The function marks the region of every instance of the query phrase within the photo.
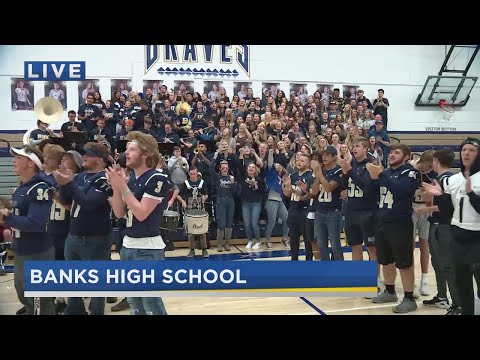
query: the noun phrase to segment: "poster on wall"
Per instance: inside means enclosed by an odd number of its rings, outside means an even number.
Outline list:
[[[303,105],[307,102],[308,94],[307,88],[307,84],[303,83],[304,84],[294,83],[290,83],[290,99],[291,99],[293,95],[299,97],[301,102]]]
[[[99,91],[99,79],[90,79],[83,81],[79,81],[78,84],[79,104],[80,106],[86,102],[87,95],[91,94],[94,95],[94,93]]]
[[[152,92],[152,95],[156,95],[156,94],[160,93],[160,89],[163,84],[163,80],[147,80],[143,81],[143,94],[147,94],[147,89],[150,88]]]
[[[204,88],[203,92],[207,95],[210,101],[214,101],[218,100],[219,94],[220,89],[223,88],[223,82],[221,81],[204,81]]]
[[[192,81],[174,81],[174,92],[181,91],[184,96],[185,96],[186,92],[190,92],[193,93],[194,91],[194,82]]]
[[[271,96],[275,99],[277,96],[279,89],[280,83],[262,83],[262,100],[266,100],[266,97]]]
[[[132,83],[131,79],[111,79],[111,99],[113,99],[117,100],[116,97],[116,93],[119,92],[120,94],[125,96],[128,101],[129,97],[129,96],[132,91]]]
[[[347,103],[352,99],[357,99],[357,91],[359,88],[359,86],[353,85],[344,85],[343,88],[343,97]]]
[[[48,81],[44,83],[44,96],[53,98],[61,102],[62,106],[65,111],[67,109],[67,105],[66,101],[67,95],[66,83],[65,82],[55,81]]]
[[[332,98],[333,88],[334,90],[334,85],[332,84],[317,84],[317,90],[320,94],[321,100],[323,104],[323,109],[327,109]]]
[[[11,105],[13,111],[22,110],[33,110],[34,104],[34,87],[33,82],[27,81],[22,78],[11,78]]]
[[[234,95],[238,95],[240,99],[247,97],[248,88],[249,89],[253,88],[252,87],[252,83],[250,82],[234,82]],[[251,96],[253,97],[253,92]]]

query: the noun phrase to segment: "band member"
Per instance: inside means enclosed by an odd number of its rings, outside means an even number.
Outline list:
[[[300,236],[306,237],[305,228],[308,211],[310,196],[310,189],[314,182],[312,171],[309,169],[310,163],[310,157],[300,152],[296,164],[296,171],[291,176],[285,175],[282,180],[283,186],[283,194],[291,199],[290,206],[288,212],[288,224],[290,231],[291,260],[298,261],[300,241]]]
[[[433,184],[423,183],[424,188],[427,192],[435,196],[443,196],[445,200],[439,203],[439,211],[453,211],[453,216],[451,221],[453,241],[450,249],[453,256],[457,287],[462,315],[474,315],[475,305],[473,286],[473,274],[477,272],[480,261],[480,244],[478,240],[480,232],[480,157],[479,152],[480,140],[473,138],[468,138],[462,142],[460,153],[461,172],[450,177],[444,181],[444,191],[438,183]]]
[[[217,251],[222,252],[224,247],[226,251],[230,251],[230,240],[232,235],[234,211],[235,209],[234,195],[237,184],[235,180],[234,176],[230,175],[229,163],[223,159],[220,163],[220,168],[218,174],[215,169],[215,161],[218,156],[218,152],[216,152],[213,160],[210,165],[210,170],[212,182],[216,190],[216,199],[217,229]]]
[[[198,170],[194,168],[189,169],[189,177],[180,187],[180,195],[176,197],[182,205],[183,209],[189,210],[196,209],[203,209],[203,205],[208,197],[208,190],[206,186],[206,182],[198,176]],[[202,257],[206,258],[210,257],[207,251],[206,233],[204,234],[198,235],[202,252]],[[187,257],[192,259],[195,255],[195,235],[188,234],[188,238],[190,250]]]
[[[418,211],[418,210],[427,206],[424,197],[424,189],[421,187],[423,182],[431,183],[436,176],[436,174],[432,174],[433,164],[433,150],[428,150],[423,153],[419,159],[410,161],[410,164],[418,171],[417,175],[418,187],[415,193],[412,205],[414,210],[412,217],[414,226],[414,241],[418,233],[420,249],[420,255],[421,271],[422,271],[419,294],[423,296],[427,296],[430,295],[427,280],[430,257],[428,245],[429,230],[428,213],[423,213]]]
[[[321,260],[330,260],[330,255],[328,249],[328,242],[330,239],[333,255],[333,260],[344,260],[343,252],[341,247],[340,236],[341,209],[342,201],[340,197],[342,189],[342,169],[336,164],[337,158],[337,149],[333,146],[328,146],[322,153],[321,157],[323,166],[319,166],[313,169],[315,177],[315,181],[313,185],[312,193],[313,197],[318,195],[318,201],[315,216],[315,221],[316,233],[320,251],[320,256]]]
[[[450,249],[452,241],[451,222],[453,212],[444,208],[440,211],[439,202],[447,200],[442,196],[433,196],[432,206],[419,207],[414,210],[419,214],[424,215],[432,214],[429,218],[430,225],[428,242],[431,256],[432,266],[434,267],[437,287],[437,294],[431,299],[422,301],[425,306],[435,306],[441,308],[449,308],[448,315],[457,315],[461,313],[459,305],[460,301],[458,293],[452,256]],[[444,190],[445,184],[453,173],[449,170],[455,158],[455,153],[449,148],[445,148],[434,152],[433,157],[433,170],[438,174],[436,181]],[[452,302],[451,307],[447,296],[447,283]]]
[[[111,189],[107,181],[104,170],[108,163],[109,151],[107,147],[98,143],[87,143],[84,148],[85,152],[82,165],[84,172],[75,175],[72,171],[65,168],[61,168],[53,174],[59,186],[59,199],[61,204],[67,207],[71,205],[70,230],[65,243],[65,260],[110,260],[112,224],[110,218],[111,209],[108,199],[111,195]],[[65,311],[65,315],[80,315],[85,314],[83,298],[69,298],[67,307]],[[105,307],[105,297],[100,298],[91,298],[89,309],[91,315],[103,315]]]
[[[196,167],[202,175],[202,179],[206,182],[207,189],[209,189],[211,183],[209,170],[210,164],[213,158],[214,153],[208,153],[208,149],[206,144],[204,141],[200,140],[197,148],[197,152],[192,160],[192,167]]]
[[[25,274],[25,261],[34,260],[53,260],[55,252],[52,240],[47,235],[46,225],[49,215],[53,197],[51,186],[38,173],[43,170],[42,155],[38,149],[28,146],[22,149],[11,148],[10,152],[14,157],[14,172],[20,179],[20,184],[12,195],[12,209],[1,208],[0,213],[0,222],[13,229],[13,248],[15,252],[14,263],[14,283],[19,301],[26,307],[26,315],[34,315],[34,298],[25,298],[24,294]],[[53,298],[40,298],[40,315],[55,315]]]
[[[178,145],[173,148],[173,156],[170,157],[168,161],[168,169],[170,173],[170,177],[175,185],[180,186],[187,179],[187,175],[189,170],[189,166],[186,158],[181,156],[181,149]]]
[[[159,158],[158,144],[152,136],[135,131],[129,134],[127,140],[129,140],[126,152],[126,166],[134,172],[134,176],[127,177],[126,172],[119,166],[110,167],[107,171],[107,175],[113,190],[112,207],[116,217],[121,218],[126,215],[127,219],[120,259],[129,261],[134,260],[164,260],[164,254],[165,244],[160,233],[159,225],[163,216],[163,212],[167,206],[165,199],[171,189],[166,177],[155,169]],[[167,312],[161,298],[129,298],[128,301],[132,315],[166,315]]]
[[[37,120],[37,125],[38,129],[33,130],[30,134],[30,144],[35,145],[39,145],[42,141],[47,140],[52,136],[57,136],[52,132],[54,131],[49,128],[49,124],[45,123],[40,120]]]
[[[378,263],[383,265],[383,269],[386,291],[372,299],[372,303],[382,303],[397,302],[398,298],[395,290],[396,268],[400,270],[401,279],[405,295],[403,301],[392,309],[394,313],[407,313],[418,309],[413,296],[414,284],[413,251],[413,240],[412,201],[417,185],[417,172],[411,165],[407,164],[411,154],[410,150],[405,144],[396,144],[391,146],[391,151],[388,159],[390,168],[385,170],[382,165],[367,164],[366,167],[372,180],[376,182],[380,188],[380,199],[375,228],[375,241],[377,252]]]
[[[93,130],[92,131],[90,136],[90,140],[100,143],[101,143],[106,140],[109,144],[113,144],[114,143],[113,136],[106,131],[105,126],[105,119],[100,117],[97,121],[97,127]]]
[[[376,185],[372,180],[366,168],[367,164],[373,162],[373,158],[368,156],[368,140],[364,138],[359,138],[354,141],[353,150],[353,158],[349,161],[342,159],[339,160],[344,176],[344,182],[347,188],[348,201],[346,205],[345,222],[345,230],[349,245],[352,246],[352,260],[356,261],[363,260],[363,254],[362,245],[366,246],[370,261],[377,261],[374,235],[375,223],[375,216],[378,208],[379,190]]]
[[[70,120],[62,124],[61,129],[61,133],[68,132],[80,132],[84,131],[84,129],[82,123],[78,121],[76,121],[76,112],[72,110],[71,109],[68,113],[68,119]]]

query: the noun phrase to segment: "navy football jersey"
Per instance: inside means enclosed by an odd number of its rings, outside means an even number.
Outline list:
[[[301,190],[297,185],[298,182],[303,182],[308,184],[306,191],[309,192],[314,182],[313,174],[311,170],[306,170],[301,176],[298,171],[290,175],[292,190]],[[291,200],[290,205],[290,209],[295,210],[307,210],[309,206],[309,200],[301,201],[299,196],[294,192],[292,191],[290,199]]]
[[[171,188],[171,184],[168,180],[166,176],[155,169],[151,169],[142,174],[138,179],[132,174],[130,175],[128,186],[137,200],[141,201],[143,197],[154,199],[160,201],[150,215],[142,222],[138,221],[130,209],[127,209],[127,217],[126,228],[124,234],[132,238],[143,238],[160,236],[160,224],[162,220],[164,211],[167,207],[167,199]]]
[[[378,181],[380,188],[380,197],[378,214],[379,218],[385,221],[392,221],[406,219],[411,217],[413,211],[412,202],[417,186],[417,172],[410,164],[405,164],[396,169],[385,169],[380,175]]]
[[[27,255],[34,254],[46,251],[54,245],[46,234],[46,226],[52,201],[52,190],[50,184],[44,181],[39,175],[35,175],[32,179],[18,186],[12,196],[12,214],[4,217],[4,224],[12,228],[14,243],[13,247],[16,253],[20,255]]]
[[[366,169],[366,164],[372,161],[368,158],[360,162],[353,158],[351,164],[352,168],[345,177],[347,181],[346,185],[348,192],[347,212],[350,211],[373,210],[378,209],[379,195],[379,191],[378,184],[371,179],[370,175]]]
[[[342,201],[340,197],[342,189],[342,175],[343,173],[341,167],[336,166],[332,169],[328,170],[322,169],[324,176],[328,182],[335,181],[339,186],[332,192],[326,192],[321,184],[319,186],[319,191],[317,199],[318,201],[316,209],[317,212],[324,213],[329,212],[335,210],[340,210],[342,206]]]
[[[49,219],[47,225],[47,233],[55,235],[66,235],[69,233],[70,217],[70,212],[63,206],[53,197],[52,205],[51,206]],[[58,190],[58,187],[55,179],[52,174],[47,175],[43,172],[39,174],[41,174],[42,178],[51,184],[53,193]]]
[[[65,186],[60,187],[59,193],[62,203],[71,203],[70,234],[81,236],[93,236],[108,235],[112,229],[112,225],[110,219],[111,208],[108,199],[112,194],[112,190],[107,181],[104,170],[97,173],[90,173],[84,172],[76,175],[73,181]]]

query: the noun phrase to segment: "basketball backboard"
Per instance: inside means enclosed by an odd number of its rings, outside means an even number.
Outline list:
[[[414,105],[421,106],[438,106],[440,100],[445,100],[447,105],[460,106],[465,106],[469,100],[470,94],[474,87],[478,77],[448,76],[429,76],[426,81],[421,93],[418,96]]]

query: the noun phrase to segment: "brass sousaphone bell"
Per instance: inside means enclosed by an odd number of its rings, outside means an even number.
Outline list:
[[[34,112],[38,120],[51,125],[61,119],[63,115],[63,106],[61,102],[51,97],[45,97],[36,102],[34,109]],[[33,130],[39,129],[37,125],[26,132],[23,137],[23,145],[30,145],[30,135]]]

